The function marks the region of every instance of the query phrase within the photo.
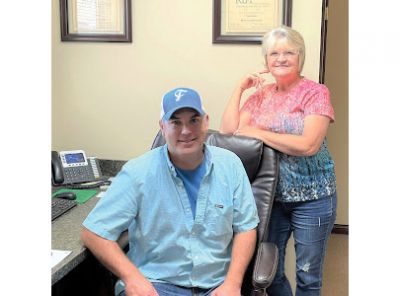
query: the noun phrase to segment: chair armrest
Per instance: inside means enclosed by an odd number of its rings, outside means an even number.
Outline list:
[[[255,261],[253,273],[253,287],[264,289],[270,286],[275,276],[278,263],[278,249],[276,245],[272,243],[266,242],[261,242],[258,248]]]

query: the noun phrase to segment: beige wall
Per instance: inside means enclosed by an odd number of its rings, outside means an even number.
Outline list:
[[[200,92],[211,119],[211,128],[217,129],[225,105],[236,82],[245,74],[263,68],[259,45],[212,45],[212,1],[191,1],[183,0],[157,1],[133,0],[132,5],[133,43],[113,43],[60,42],[58,0],[52,0],[52,150],[84,149],[90,155],[95,155],[101,158],[127,160],[148,150],[158,129],[158,123],[160,99],[164,92],[176,86],[186,86],[194,88]],[[329,146],[335,160],[338,177],[339,207],[337,223],[348,224],[347,197],[347,71],[342,70],[347,66],[347,59],[340,65],[335,46],[336,41],[328,42],[328,50],[326,83],[330,86],[337,122],[332,126],[328,136]],[[303,73],[306,77],[318,81],[319,70],[321,0],[294,0],[292,26],[301,32],[306,42],[307,55]],[[334,235],[328,247],[329,269],[325,274],[331,284],[331,270],[347,263],[347,258],[340,255],[346,243],[339,242]],[[292,283],[294,283],[294,264],[293,243],[288,248],[287,269]],[[331,1],[330,6],[336,6],[342,1],[347,7],[347,0]],[[348,24],[343,22],[331,26],[343,28]],[[345,50],[340,53],[341,60],[347,52],[347,42]],[[346,295],[336,293],[333,289],[330,295]],[[330,74],[329,69],[336,71]]]
[[[348,0],[337,0],[330,1],[328,27],[327,52],[326,62],[325,83],[329,87],[331,94],[331,99],[335,112],[335,122],[330,128],[327,136],[328,140],[329,149],[335,161],[335,166],[338,188],[338,213],[336,223],[343,224],[348,224],[348,126],[348,36]]]
[[[329,148],[335,161],[335,167],[337,179],[338,200],[337,215],[336,223],[349,225],[348,211],[349,207],[348,172],[348,105],[349,99],[348,90],[349,86],[348,65],[348,1],[338,0],[334,0],[329,3],[328,37],[327,42],[326,75],[325,77],[326,83],[330,90],[332,103],[335,110],[336,121],[331,127],[328,134]],[[349,281],[349,272],[348,267],[349,257],[349,236],[344,235],[335,234],[331,236],[327,249],[327,255],[325,260],[323,296],[344,296],[348,295]]]
[[[211,128],[218,128],[223,109],[236,82],[245,74],[262,68],[262,59],[259,45],[212,45],[212,1],[188,1],[184,0],[156,1],[132,0],[133,43],[107,43],[61,42],[60,37],[58,0],[53,0],[52,67],[52,148],[56,150],[69,149],[84,149],[90,155],[95,155],[101,158],[127,160],[148,150],[154,136],[158,129],[159,105],[161,96],[168,90],[177,86],[187,86],[197,89],[203,97],[205,105],[211,117]],[[318,79],[319,53],[320,0],[303,0],[294,2],[293,27],[301,31],[305,39],[308,52],[303,74],[312,79]]]

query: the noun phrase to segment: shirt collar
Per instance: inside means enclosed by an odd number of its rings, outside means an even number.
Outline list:
[[[204,143],[204,160],[202,160],[206,162],[206,171],[205,175],[208,175],[209,171],[210,172],[213,165],[212,155],[210,152],[209,145],[208,145]],[[174,176],[177,176],[177,174],[174,166],[169,157],[167,144],[164,144],[162,148],[163,152],[162,151],[165,160],[170,171]]]

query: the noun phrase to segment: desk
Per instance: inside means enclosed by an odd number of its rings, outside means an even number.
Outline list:
[[[52,222],[52,249],[68,250],[73,252],[70,254],[59,263],[52,268],[52,286],[56,283],[86,259],[89,254],[89,250],[80,242],[80,233],[82,229],[82,223],[89,213],[95,206],[99,199],[96,195],[83,204],[79,204],[75,207]],[[127,231],[121,235],[118,242],[122,249],[128,244],[128,238]]]
[[[83,204],[79,204],[75,207],[52,222],[52,249],[73,251],[68,256],[55,266],[52,268],[51,279],[52,286],[57,283],[77,267],[83,263],[89,256],[93,257],[90,252],[80,241],[80,235],[82,228],[82,223],[98,201],[98,197],[94,196]],[[99,159],[100,167],[104,176],[114,176],[119,172],[126,161]],[[117,241],[122,248],[125,248],[128,244],[128,234],[126,230]]]

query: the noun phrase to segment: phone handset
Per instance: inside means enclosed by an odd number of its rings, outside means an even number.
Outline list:
[[[61,162],[59,158],[59,153],[58,155],[57,151],[52,151],[51,154],[52,174],[52,183],[55,184],[60,184],[64,183],[64,176]]]

